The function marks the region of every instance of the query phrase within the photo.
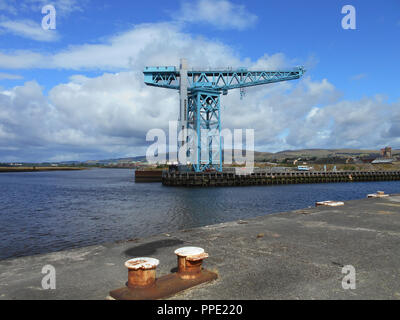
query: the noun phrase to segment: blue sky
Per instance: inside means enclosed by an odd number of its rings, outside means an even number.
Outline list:
[[[227,96],[224,127],[254,128],[256,132],[256,150],[275,151],[300,148],[377,148],[387,144],[400,148],[399,80],[400,68],[400,0],[387,0],[383,2],[368,0],[334,1],[257,1],[219,0],[173,1],[35,0],[0,0],[0,96],[0,161],[80,160],[144,154],[146,131],[154,127],[165,128],[169,120],[175,120],[178,108],[177,95],[170,91],[145,87],[141,82],[141,69],[148,64],[178,64],[180,55],[185,55],[192,65],[217,66],[223,65],[258,67],[267,69],[305,65],[308,71],[301,81],[250,89],[246,103],[250,105],[244,119],[237,120],[237,112],[242,107],[236,93]],[[40,25],[43,15],[40,9],[47,4],[53,4],[57,11],[57,30],[43,30]],[[349,4],[356,8],[356,30],[345,30],[341,27],[342,7]],[[256,123],[254,112],[261,109],[268,127]],[[272,122],[271,117],[282,119],[279,126]]]

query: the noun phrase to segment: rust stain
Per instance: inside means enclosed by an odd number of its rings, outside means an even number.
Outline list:
[[[201,254],[189,256],[186,257],[186,260],[191,261],[197,261],[202,260],[209,257],[208,253],[201,253]]]
[[[152,258],[134,258],[136,259],[131,259],[125,262],[125,267],[129,268],[127,269],[142,270],[146,270],[155,269],[159,263],[160,262],[156,259]]]
[[[295,213],[304,214],[308,214],[312,213],[312,211],[302,210],[299,210],[295,211]]]
[[[203,260],[209,256],[208,253],[204,253],[204,249],[197,247],[184,247],[176,250],[175,251],[176,256],[177,254],[178,270],[177,274],[183,279],[194,279],[198,277],[201,273]]]
[[[146,262],[145,260],[138,260],[134,262],[130,262],[126,263],[130,266],[133,266]]]
[[[269,237],[277,238],[281,235],[275,232],[269,231],[265,231],[261,233],[258,233],[256,237],[258,238],[262,238],[266,236]]]
[[[391,211],[378,211],[377,213],[381,215],[389,215],[395,213]]]
[[[133,288],[125,287],[114,290],[109,293],[111,297],[117,300],[153,300],[167,298],[180,292],[203,283],[209,282],[217,279],[218,275],[216,273],[206,270],[202,270],[198,277],[191,279],[182,279],[178,273],[168,274],[158,279],[157,278],[153,286],[142,288]]]

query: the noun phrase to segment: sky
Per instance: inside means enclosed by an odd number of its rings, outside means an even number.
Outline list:
[[[155,127],[168,131],[168,123],[178,119],[179,99],[176,91],[146,86],[143,82],[143,70],[145,66],[179,65],[179,58],[187,58],[191,67],[245,67],[262,70],[275,70],[304,65],[307,71],[301,79],[245,89],[247,94],[242,101],[237,89],[222,98],[222,127],[232,129],[255,129],[255,150],[273,152],[290,149],[315,148],[352,148],[377,149],[388,145],[400,149],[400,0],[355,0],[305,1],[238,0],[146,1],[120,0],[0,0],[0,162],[30,162],[104,159],[143,155],[151,142],[146,141],[146,133]],[[42,13],[42,7],[52,4],[57,12],[55,29],[44,30],[42,20],[48,12]],[[352,5],[355,9],[355,29],[344,29],[341,22],[348,12],[341,13],[344,5]]]

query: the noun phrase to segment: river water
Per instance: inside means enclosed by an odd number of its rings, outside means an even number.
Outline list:
[[[43,253],[119,240],[141,237],[183,229],[248,218],[279,212],[314,206],[315,201],[330,200],[345,200],[365,198],[366,194],[382,190],[388,193],[400,193],[400,181],[314,184],[204,188],[185,188],[165,187],[158,183],[134,183],[134,170],[124,169],[92,169],[80,171],[29,172],[25,173],[0,173],[0,259]]]

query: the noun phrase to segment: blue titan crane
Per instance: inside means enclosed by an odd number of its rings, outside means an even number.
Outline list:
[[[144,71],[144,81],[146,85],[178,90],[180,94],[180,116],[178,120],[183,133],[190,129],[197,133],[196,150],[188,150],[195,153],[193,167],[196,172],[201,172],[208,169],[215,169],[222,172],[222,164],[220,108],[220,94],[226,95],[230,89],[243,89],[247,87],[297,79],[301,77],[306,70],[302,67],[298,67],[291,70],[261,71],[251,71],[244,68],[233,69],[197,70],[188,70],[186,59],[181,59],[180,69],[174,66],[146,67]],[[183,134],[177,146],[180,147],[189,142],[190,136]],[[205,136],[200,133],[203,128],[209,133]]]

